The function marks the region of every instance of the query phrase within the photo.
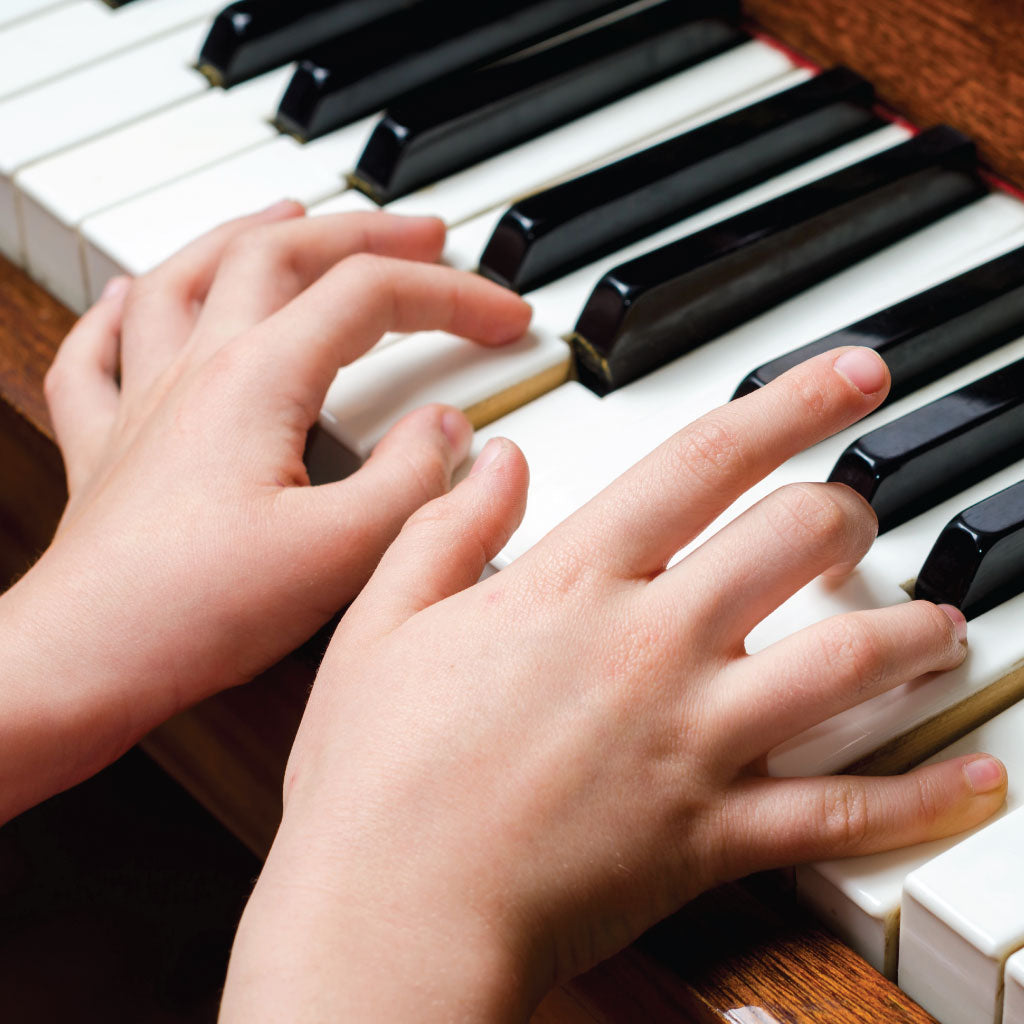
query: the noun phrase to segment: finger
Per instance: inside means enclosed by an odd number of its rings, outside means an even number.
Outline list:
[[[729,874],[735,876],[763,868],[866,854],[946,837],[975,826],[993,814],[1004,801],[1007,783],[1004,765],[987,755],[968,755],[891,778],[843,777],[788,779],[751,779],[734,791],[725,810],[731,821],[743,821],[745,834],[722,853],[730,860]]]
[[[519,524],[524,513],[528,475],[526,462],[518,448],[505,438],[494,438],[485,446],[468,476],[450,493],[429,503],[411,516],[350,612],[349,626],[359,635],[360,629],[380,635],[396,627],[417,612],[476,583],[488,562],[500,551]]]
[[[576,514],[571,528],[588,537],[588,548],[599,556],[608,570],[629,578],[651,576],[661,571],[671,558],[741,494],[791,456],[863,417],[880,403],[888,389],[889,373],[879,355],[865,348],[847,348],[826,353],[797,366],[767,386],[710,413],[677,433]]]
[[[73,494],[91,474],[97,463],[117,416],[120,395],[117,378],[122,317],[125,298],[131,283],[128,277],[118,277],[109,281],[101,297],[78,321],[64,340],[44,380],[44,392],[57,440],[64,458],[69,494]]]
[[[708,641],[738,653],[752,628],[794,593],[822,573],[838,566],[852,567],[866,554],[877,533],[877,519],[870,505],[855,491],[840,484],[800,483],[780,488],[737,517],[673,568],[653,581],[651,593],[662,593],[676,607],[683,608],[677,597],[681,585],[697,599],[686,602],[686,615],[700,614]]]
[[[731,732],[734,749],[755,758],[809,727],[900,684],[933,672],[955,669],[966,657],[966,620],[955,608],[916,601],[887,608],[838,615],[809,627],[732,666],[730,684],[722,686],[717,697],[723,720],[737,723]]]
[[[444,246],[445,223],[434,217],[400,217],[377,212],[361,214],[343,214],[267,224],[237,234],[228,242],[197,324],[193,346],[199,357],[225,340],[243,332],[283,307],[340,260],[359,251],[420,261],[437,261]]]
[[[257,213],[230,221],[198,238],[150,272],[137,279],[131,291],[125,310],[121,364],[122,386],[130,402],[146,391],[186,342],[194,327],[224,251],[236,236],[258,226],[304,215],[304,208],[297,202],[285,200]]]
[[[367,350],[386,331],[446,330],[484,344],[499,345],[521,336],[528,326],[531,308],[514,293],[477,275],[442,266],[358,253],[336,266],[280,311],[263,322],[245,341],[253,370],[264,379],[288,380],[295,388],[289,393],[280,392],[284,401],[301,403],[307,427],[314,422],[336,370]]]

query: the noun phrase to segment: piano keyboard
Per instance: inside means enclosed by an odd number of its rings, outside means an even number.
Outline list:
[[[450,227],[445,259],[454,265],[520,281],[536,311],[530,334],[503,350],[485,350],[440,332],[385,338],[362,359],[338,372],[320,423],[357,465],[396,418],[422,402],[442,400],[466,409],[479,425],[474,452],[496,434],[513,438],[528,456],[532,480],[526,519],[494,564],[499,570],[669,434],[761,378],[785,354],[830,336],[870,341],[865,324],[896,323],[919,295],[1024,247],[1024,204],[981,183],[954,134],[922,135],[878,119],[865,84],[836,71],[837,97],[806,99],[828,81],[738,28],[735,5],[648,0],[628,6],[592,2],[547,4],[559,16],[534,32],[458,42],[454,24],[432,35],[451,76],[437,85],[425,80],[411,98],[374,91],[374,105],[401,109],[435,133],[487,123],[488,109],[473,107],[473,82],[502,80],[472,65],[500,57],[528,98],[556,88],[557,54],[593,54],[588,35],[629,16],[701,21],[702,59],[668,58],[660,81],[637,77],[594,109],[581,99],[572,119],[492,152],[478,152],[438,181],[415,180],[387,209],[440,215]],[[291,25],[262,0],[233,5],[253,18],[236,58],[193,66],[223,0],[136,0],[112,7],[95,0],[0,0],[0,248],[73,309],[84,309],[113,273],[143,273],[203,229],[284,197],[299,198],[317,215],[376,206],[352,181],[380,194],[360,158],[382,120],[364,111],[304,144],[272,127],[280,101],[304,56],[327,63],[339,44],[311,48],[312,24],[370,36],[374,16],[398,28],[430,11],[443,20],[445,0],[368,5],[362,0],[305,0]],[[1024,842],[1024,812],[1020,788],[1024,649],[1017,639],[1024,596],[1002,597],[991,558],[981,563],[968,585],[990,591],[971,620],[971,651],[963,667],[933,680],[908,684],[809,730],[773,752],[769,769],[776,774],[825,773],[851,766],[895,770],[924,759],[986,748],[1008,763],[1011,785],[1005,813],[964,836],[894,853],[798,868],[797,893],[876,967],[905,986],[939,1021],[1024,1021],[1024,900],[1013,866]],[[914,329],[943,352],[915,367],[904,392],[862,423],[792,460],[743,499],[713,530],[785,481],[828,478],[845,450],[885,424],[899,448],[903,418],[1024,358],[1024,316],[1011,279],[997,298],[977,294],[948,300],[972,331],[912,323],[886,342],[911,354]],[[752,651],[832,613],[904,601],[943,526],[960,515],[962,533],[976,521],[965,510],[1024,479],[1010,412],[1000,465],[960,452],[973,478],[905,509],[848,580],[813,582],[760,625],[748,640]],[[716,272],[750,305],[745,323],[710,318],[709,336],[651,366],[586,387],[575,367],[599,350],[599,281],[642,265],[695,305],[686,325],[706,314],[700,298]],[[1007,492],[993,546],[1020,561],[1018,499]],[[821,197],[823,179],[847,183],[843,202],[823,204],[802,234],[797,223]],[[795,245],[812,254],[798,282],[775,270]],[[729,269],[734,251],[760,259],[760,285]],[[758,239],[730,250],[729,228],[757,224]],[[434,124],[433,88],[461,121]],[[698,248],[706,256],[692,270],[700,287],[684,280],[678,265]],[[417,75],[415,53],[395,43],[393,60]],[[514,96],[494,94],[495,111],[517,109]],[[640,328],[661,331],[660,312]],[[820,247],[837,222],[836,245]],[[931,145],[947,155],[914,156]],[[921,207],[907,217],[906,195]],[[600,217],[587,204],[600,195]]]

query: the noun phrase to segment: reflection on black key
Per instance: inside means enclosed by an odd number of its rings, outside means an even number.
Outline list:
[[[837,462],[828,480],[847,484],[869,501],[878,516],[880,532],[891,529],[1020,458],[1024,452],[1024,360],[1020,360],[865,435],[848,447]]]
[[[883,125],[870,109],[874,95],[870,84],[845,68],[837,68],[802,84],[660,144],[518,202],[502,217],[481,258],[480,273],[523,293],[578,268],[655,231]]]
[[[216,85],[229,86],[296,59],[325,40],[411,5],[415,0],[288,0],[242,0],[227,6],[218,14],[204,43],[197,63],[200,70]]]
[[[754,391],[801,362],[836,347],[854,345],[870,347],[884,357],[893,379],[888,401],[903,396],[1006,343],[1024,334],[1024,247],[996,259],[819,340],[810,343],[765,364],[749,374],[736,391],[734,398]]]
[[[985,193],[987,188],[976,170],[973,144],[949,127],[937,127],[891,149],[620,266],[603,276],[588,300],[572,336],[579,380],[602,395],[694,348]]]
[[[472,5],[445,0],[428,0],[412,9],[388,17],[319,47],[302,60],[284,95],[275,120],[279,128],[300,138],[313,138],[381,108],[399,96],[446,74],[493,60],[559,31],[621,6],[620,0],[498,0]]]
[[[383,204],[625,95],[681,69],[711,57],[750,38],[714,14],[727,6],[718,0],[664,0],[641,11],[480,70],[451,76],[391,106],[373,133],[353,175],[352,183]]]
[[[960,513],[944,528],[924,563],[914,588],[915,597],[935,602],[955,605],[969,618],[975,617],[1024,591],[1024,481],[1010,487]]]

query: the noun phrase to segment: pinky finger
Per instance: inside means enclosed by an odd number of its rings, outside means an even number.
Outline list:
[[[758,869],[872,853],[947,837],[980,824],[1001,806],[1006,796],[1007,777],[1003,763],[985,754],[973,754],[926,766],[901,776],[885,777],[836,776],[824,778],[751,779],[733,794],[732,820],[744,821],[751,832],[737,846],[737,856],[749,858],[750,864],[736,864],[736,875]]]
[[[44,381],[44,392],[57,440],[64,458],[69,490],[72,494],[92,473],[118,413],[120,392],[117,379],[121,328],[124,300],[130,284],[130,278],[121,277],[111,280],[100,300],[81,317],[63,341]]]

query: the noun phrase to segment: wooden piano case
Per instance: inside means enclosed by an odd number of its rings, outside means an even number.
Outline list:
[[[536,1021],[584,1022],[685,1021],[727,1024],[778,1024],[930,1021],[930,1017],[839,942],[806,919],[768,884],[754,880],[708,893],[616,957],[553,992],[537,1011]],[[1006,182],[1024,185],[1024,0],[865,0],[747,0],[752,26],[821,66],[842,61],[874,82],[883,101],[921,127],[945,121],[973,136],[984,162]],[[320,637],[248,686],[220,695],[158,729],[145,742],[146,750],[254,850],[267,851],[280,813],[280,784],[284,763],[323,641]],[[40,391],[45,369],[73,317],[19,271],[0,259],[0,581],[22,572],[52,533],[65,497],[62,472]]]

